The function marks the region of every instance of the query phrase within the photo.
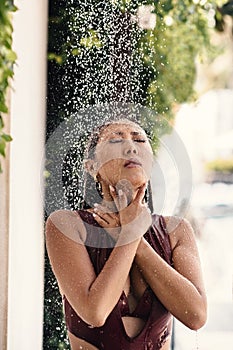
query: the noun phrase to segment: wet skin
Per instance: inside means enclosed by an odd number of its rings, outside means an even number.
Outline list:
[[[135,125],[113,124],[104,130],[97,145],[95,152],[95,157],[91,165],[97,170],[95,175],[101,184],[103,191],[103,200],[102,204],[95,207],[93,211],[97,222],[108,231],[109,227],[114,229],[116,222],[119,227],[118,234],[123,224],[122,218],[120,218],[119,211],[121,212],[135,199],[137,194],[141,191],[143,199],[145,191],[145,187],[150,177],[153,157],[153,153],[145,132],[140,128]],[[140,273],[131,267],[131,276],[128,277],[124,287],[124,291],[128,298],[129,304],[132,310],[136,307],[137,303],[147,286]],[[132,337],[136,336],[142,329],[145,323],[142,319],[128,316],[122,318],[127,334]],[[114,203],[115,213],[109,213],[109,205]],[[135,279],[132,282],[132,271],[134,270]],[[132,293],[132,285],[135,290]],[[118,194],[121,189],[122,195]],[[129,216],[130,210],[126,215]],[[115,235],[115,239],[119,238]]]
[[[150,175],[152,163],[152,151],[144,131],[136,125],[119,123],[110,125],[102,133],[95,154],[95,158],[86,161],[86,168],[92,175],[97,177],[102,186],[103,194],[103,203],[91,209],[96,220],[104,229],[109,230],[116,240],[117,244],[100,274],[96,276],[84,245],[75,243],[65,236],[65,232],[59,230],[56,221],[61,220],[68,225],[70,221],[67,211],[62,211],[52,214],[47,222],[46,241],[51,263],[59,284],[61,294],[67,295],[77,313],[89,324],[102,325],[117,302],[123,290],[127,296],[131,307],[133,309],[149,284],[156,295],[169,311],[182,322],[192,329],[198,329],[204,324],[206,317],[206,301],[198,254],[192,229],[187,221],[165,216],[166,226],[171,228],[169,237],[173,254],[174,268],[170,266],[151,249],[143,237],[151,222],[151,215],[144,201],[145,188]],[[142,320],[132,317],[127,317],[123,319],[126,332],[131,337],[136,336],[144,326]],[[97,348],[70,334],[72,350],[84,349],[92,350]],[[108,212],[109,203],[114,205],[115,212]],[[169,350],[169,340],[161,350]],[[121,186],[122,180],[126,181],[126,186]],[[74,275],[80,278],[73,280]],[[127,225],[127,232],[123,229]],[[117,230],[112,233],[111,228]]]
[[[116,186],[120,180],[124,179],[129,181],[135,191],[149,180],[151,171],[153,156],[151,147],[144,131],[139,128],[130,125],[112,124],[103,132],[96,148],[95,160],[96,160],[98,167],[98,175],[99,179],[106,189],[107,193],[104,190],[104,195],[106,196],[108,192],[108,185]]]

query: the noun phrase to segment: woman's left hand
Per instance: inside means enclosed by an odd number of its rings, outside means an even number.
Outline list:
[[[116,242],[118,238],[121,230],[119,215],[119,213],[117,212],[113,212],[107,205],[101,204],[95,204],[94,212],[93,215],[95,219],[100,225],[102,227],[106,230]]]

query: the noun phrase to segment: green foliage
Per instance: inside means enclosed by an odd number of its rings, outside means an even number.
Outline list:
[[[167,119],[173,119],[173,106],[179,103],[186,102],[196,97],[193,87],[196,77],[196,66],[195,61],[197,57],[205,58],[209,54],[213,56],[213,49],[209,41],[209,34],[208,19],[216,9],[215,1],[198,2],[190,0],[132,1],[107,1],[103,6],[103,2],[91,0],[88,5],[78,1],[67,2],[67,9],[60,7],[60,13],[50,19],[49,53],[48,57],[57,64],[63,65],[65,78],[70,82],[70,88],[66,85],[66,96],[62,102],[69,105],[69,112],[88,106],[94,104],[111,100],[105,90],[111,91],[112,81],[104,82],[105,93],[103,87],[103,76],[111,77],[109,66],[109,53],[111,49],[111,31],[115,30],[112,24],[112,14],[121,12],[135,17],[139,5],[153,5],[156,16],[156,25],[153,30],[140,28],[136,25],[132,24],[134,34],[131,39],[131,48],[133,61],[130,74],[132,94],[130,102],[142,104],[154,110],[159,114],[163,114]],[[89,88],[85,90],[83,84],[79,82],[84,80]],[[62,29],[66,28],[67,36],[62,35]],[[78,89],[73,89],[74,85]]]
[[[8,112],[6,101],[6,97],[7,91],[9,84],[10,79],[12,79],[14,73],[13,70],[13,66],[16,60],[16,55],[12,48],[12,35],[13,29],[11,21],[11,13],[15,11],[16,7],[14,6],[13,1],[5,1],[0,1],[0,155],[5,157],[6,143],[11,141],[13,139],[8,135],[6,135],[3,131],[4,126],[3,115]],[[0,164],[0,172],[2,172],[1,163]]]
[[[70,349],[65,329],[65,324],[63,314],[61,297],[60,295],[58,286],[50,266],[49,260],[47,254],[45,256],[45,266],[46,276],[44,294],[44,327],[43,346],[43,350],[66,350]]]
[[[212,161],[207,163],[206,165],[206,169],[210,171],[215,171],[225,173],[233,173],[233,158],[227,159],[223,159],[219,158],[221,159],[216,159]]]
[[[157,22],[153,33],[146,31],[141,41],[141,50],[144,54],[144,59],[146,63],[152,67],[153,74],[148,89],[148,96],[147,103],[152,108],[157,107],[159,114],[163,114],[173,120],[173,105],[189,101],[195,99],[194,83],[196,78],[196,57],[206,57],[213,53],[214,48],[211,45],[209,39],[208,15],[210,10],[213,10],[213,5],[209,4],[209,8],[205,3],[205,7],[199,4],[189,0],[182,1],[165,1],[159,2],[155,11],[157,14]]]

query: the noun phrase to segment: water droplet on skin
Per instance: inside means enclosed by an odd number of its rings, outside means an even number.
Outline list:
[[[92,328],[91,329],[96,327],[92,326],[94,325],[88,325],[88,328]]]

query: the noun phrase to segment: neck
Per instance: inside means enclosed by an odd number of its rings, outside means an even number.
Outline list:
[[[136,196],[138,189],[139,188],[134,188],[130,182],[124,179],[122,180],[120,180],[115,187],[117,194],[120,189],[126,194],[127,200],[128,205],[133,201]],[[109,186],[108,184],[104,183],[102,183],[103,200],[109,203],[109,204],[114,201],[110,193]]]

